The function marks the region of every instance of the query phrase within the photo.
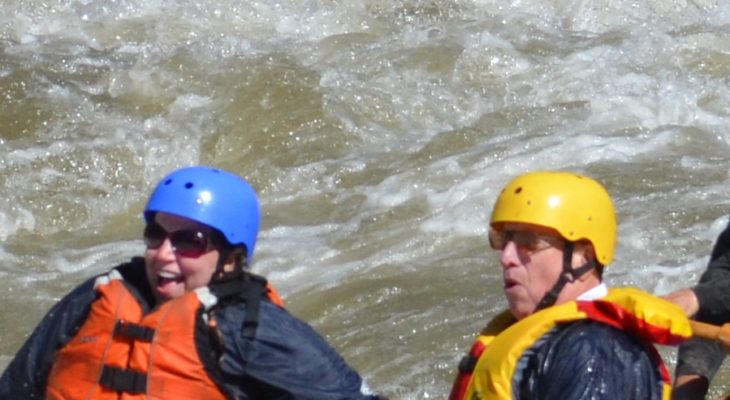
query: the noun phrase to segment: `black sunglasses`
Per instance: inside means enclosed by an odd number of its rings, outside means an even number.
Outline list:
[[[146,225],[143,235],[144,241],[148,249],[157,249],[164,243],[165,239],[169,238],[173,250],[178,256],[193,258],[198,258],[209,251],[210,238],[210,233],[202,230],[186,229],[170,232],[166,231],[162,226],[155,222]]]
[[[552,235],[542,234],[526,231],[504,230],[497,230],[492,228],[489,232],[489,238],[490,246],[495,250],[503,250],[510,241],[515,243],[518,247],[532,253],[540,251],[550,247],[556,246],[563,242],[563,240]]]

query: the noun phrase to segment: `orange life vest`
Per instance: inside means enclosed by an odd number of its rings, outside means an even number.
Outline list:
[[[477,338],[468,355],[462,360],[448,400],[495,399],[511,399],[512,395],[513,376],[520,358],[526,350],[532,347],[538,339],[559,324],[584,319],[595,320],[623,330],[643,341],[666,345],[676,345],[691,337],[692,332],[687,317],[677,306],[637,289],[611,289],[606,297],[592,301],[572,301],[548,308],[517,321],[507,312],[500,314],[492,320]],[[663,380],[663,398],[669,399],[671,390],[669,373],[655,348],[652,355],[660,370]]]
[[[154,311],[144,315],[142,306],[127,287],[121,275],[114,269],[110,274],[97,278],[96,287],[99,297],[92,305],[89,315],[75,336],[57,354],[49,376],[45,397],[50,400],[92,399],[96,400],[115,399],[212,399],[227,399],[226,394],[215,375],[215,368],[205,368],[216,363],[212,348],[201,347],[201,343],[210,343],[212,321],[207,313],[219,300],[208,287],[199,288],[178,298],[167,301]],[[275,299],[281,304],[280,297],[268,286],[267,291],[275,294]]]

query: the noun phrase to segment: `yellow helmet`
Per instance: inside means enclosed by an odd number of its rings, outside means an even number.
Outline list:
[[[600,183],[589,177],[567,172],[551,171],[541,171],[523,174],[506,185],[500,194],[493,209],[490,223],[492,227],[498,228],[500,224],[510,222],[535,224],[555,229],[568,241],[588,240],[592,243],[598,261],[606,267],[612,260],[616,243],[617,225],[615,211],[609,194]]]

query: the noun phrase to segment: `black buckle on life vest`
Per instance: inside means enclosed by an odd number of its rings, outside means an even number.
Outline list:
[[[477,363],[478,358],[473,356],[469,354],[464,356],[460,361],[458,365],[458,370],[462,373],[469,373],[473,372]]]
[[[147,382],[147,378],[145,374],[136,371],[105,365],[104,364],[99,383],[103,386],[117,391],[121,391],[132,394],[140,394],[146,392]]]
[[[241,271],[237,271],[229,274],[225,279],[210,285],[211,291],[219,298],[224,299],[232,296],[243,300],[246,304],[246,313],[244,319],[241,333],[243,337],[250,338],[254,338],[257,331],[260,302],[266,293],[266,286],[267,282],[265,278],[252,274]]]
[[[115,323],[113,335],[115,336],[121,336],[140,341],[147,342],[151,342],[153,339],[155,331],[153,329],[133,323],[120,320]]]

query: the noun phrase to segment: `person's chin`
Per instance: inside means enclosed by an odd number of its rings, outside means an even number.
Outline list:
[[[530,305],[523,304],[517,301],[511,301],[508,296],[509,310],[516,319],[520,320],[532,314],[534,307]]]

